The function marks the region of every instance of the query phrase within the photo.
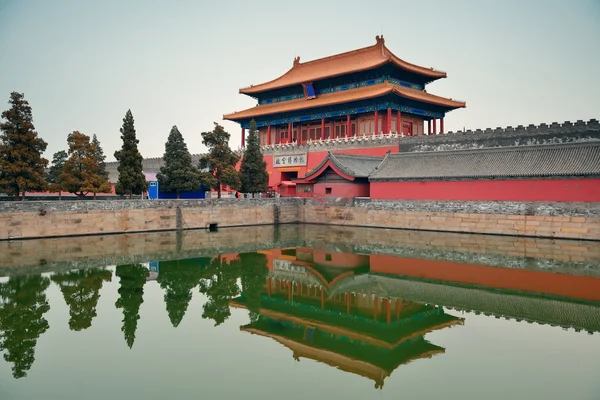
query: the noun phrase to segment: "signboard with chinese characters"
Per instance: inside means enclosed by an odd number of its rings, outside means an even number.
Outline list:
[[[273,160],[273,165],[275,168],[284,167],[305,166],[307,163],[307,153],[295,153],[297,154],[274,155]]]

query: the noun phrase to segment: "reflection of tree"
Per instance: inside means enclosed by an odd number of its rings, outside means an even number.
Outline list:
[[[250,316],[250,320],[255,322],[258,318],[261,302],[260,297],[263,290],[268,272],[267,259],[264,254],[254,253],[239,254],[241,266],[241,273],[242,295],[248,308]]]
[[[44,292],[51,282],[47,277],[37,276],[13,276],[6,282],[0,284],[0,350],[5,351],[4,360],[13,363],[13,377],[18,378],[25,377],[34,362],[35,348],[38,339],[49,327],[47,320],[42,317],[50,308]]]
[[[71,330],[78,331],[91,327],[92,320],[96,315],[96,307],[101,293],[99,293],[104,281],[111,281],[112,277],[111,271],[103,269],[88,269],[65,272],[52,276],[52,281],[56,282],[59,286],[66,302],[70,309],[70,315],[69,326]]]
[[[120,279],[120,287],[118,290],[120,297],[116,300],[115,307],[123,309],[123,321],[122,331],[124,334],[126,342],[129,348],[132,348],[135,340],[135,335],[139,318],[139,311],[140,307],[143,302],[143,287],[149,274],[149,270],[140,264],[132,264],[130,265],[118,265],[116,268],[116,274]]]
[[[157,280],[161,288],[165,290],[164,298],[168,314],[172,325],[176,328],[181,322],[187,309],[192,296],[192,291],[198,283],[203,273],[201,262],[199,259],[189,259],[187,260],[181,260],[161,262],[159,266],[160,271]]]
[[[203,278],[200,282],[200,292],[206,294],[208,298],[207,302],[203,305],[203,318],[211,319],[215,321],[215,326],[222,324],[230,315],[229,300],[239,294],[239,288],[237,284],[237,280],[239,276],[239,261],[225,262],[218,256],[212,260],[204,271]]]

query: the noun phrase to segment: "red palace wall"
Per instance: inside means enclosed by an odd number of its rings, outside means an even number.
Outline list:
[[[369,183],[355,183],[350,182],[346,183],[318,183],[314,185],[314,196],[319,197],[344,197],[348,198],[359,197],[369,197],[370,190]],[[327,193],[326,188],[331,188],[331,193]]]
[[[559,201],[582,202],[600,202],[600,178],[588,179],[558,179],[536,180],[489,180],[455,181],[379,182],[371,182],[370,194],[372,199],[401,199],[424,200],[481,200],[514,201]]]
[[[398,145],[390,146],[371,148],[358,148],[352,149],[336,150],[335,153],[354,154],[377,156],[385,156],[386,152],[390,151],[394,153],[398,151]],[[321,151],[317,152],[311,152],[307,153],[307,165],[304,167],[300,167],[298,173],[298,178],[303,178],[308,170],[311,170],[320,164],[321,161],[327,156],[328,152],[326,151]],[[269,186],[273,187],[281,181],[281,172],[279,168],[273,168],[273,155],[264,155],[263,157],[267,164],[267,169],[269,173]]]
[[[452,262],[406,258],[399,258],[395,256],[379,255],[371,254],[370,259],[370,272],[378,273],[409,276],[413,277],[482,286],[549,294],[589,300],[600,300],[600,278],[588,277],[518,269],[502,268]]]

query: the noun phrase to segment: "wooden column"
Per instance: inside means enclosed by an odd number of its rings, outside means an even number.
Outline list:
[[[428,132],[427,132],[429,136],[432,132],[432,125],[431,120],[428,120]]]
[[[288,123],[288,132],[287,143],[291,143],[293,138],[292,137],[292,122]]]
[[[287,282],[288,288],[288,300],[290,300],[291,302],[292,296],[292,292],[291,290],[292,286],[291,282]]]
[[[397,113],[396,129],[396,133],[400,135],[402,132],[402,119],[400,110],[398,110]]]
[[[242,126],[241,131],[241,147],[244,148],[245,146],[245,130]]]
[[[434,117],[433,122],[433,134],[436,135],[437,133],[437,121]]]
[[[444,118],[441,118],[440,121],[440,134],[443,133],[444,133]]]
[[[272,144],[271,139],[271,125],[268,125],[267,132],[267,144],[270,145]]]
[[[385,132],[386,134],[390,134],[391,133],[392,115],[392,109],[388,107],[387,112],[386,124],[385,128]]]
[[[269,277],[267,279],[267,291],[268,297],[271,297],[271,289],[272,279],[273,278]]]
[[[323,117],[321,120],[321,140],[324,140],[325,138],[325,120]]]
[[[352,136],[351,135],[351,119],[350,115],[347,115],[347,119],[346,134],[345,136],[348,137]]]
[[[378,132],[378,112],[379,111],[375,110],[374,115],[374,130],[373,134],[377,134]]]
[[[334,120],[331,120],[330,125],[330,139],[333,139],[335,136],[335,125]]]

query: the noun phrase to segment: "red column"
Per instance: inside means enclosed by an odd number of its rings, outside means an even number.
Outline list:
[[[440,133],[444,133],[444,118],[441,118],[440,121]]]
[[[375,110],[374,115],[374,134],[377,134],[378,132],[378,112],[379,111]]]
[[[241,147],[244,148],[245,146],[245,130],[242,126],[241,131]]]
[[[437,121],[434,117],[433,122],[433,134],[436,135],[437,133]]]
[[[401,135],[402,131],[402,126],[401,113],[399,109],[397,112],[396,130],[396,133]]]
[[[333,139],[335,136],[335,124],[333,119],[330,123],[330,136],[329,134],[330,139]]]
[[[346,135],[344,136],[349,137],[351,136],[351,119],[350,115],[347,115],[347,120]]]
[[[323,117],[321,120],[321,140],[324,140],[325,138],[325,120]]]
[[[432,132],[432,127],[431,120],[428,120],[428,134],[429,136]]]
[[[386,134],[390,134],[391,132],[392,115],[392,111],[391,108],[388,108],[387,111],[387,115],[385,131]]]
[[[291,143],[293,139],[292,134],[292,122],[288,123],[288,136],[287,143]]]
[[[268,297],[271,297],[271,285],[272,279],[273,278],[269,277],[267,279],[267,291]]]
[[[270,145],[271,145],[271,127],[272,126],[268,125],[267,134],[267,144]]]

